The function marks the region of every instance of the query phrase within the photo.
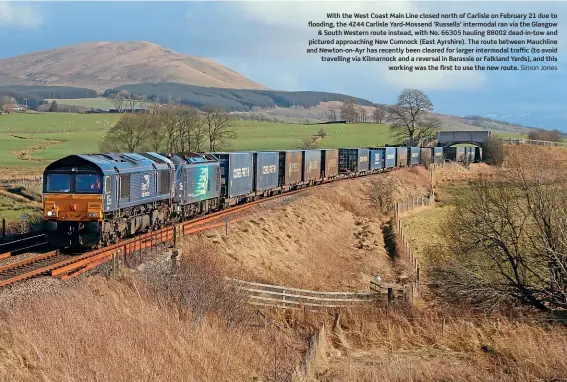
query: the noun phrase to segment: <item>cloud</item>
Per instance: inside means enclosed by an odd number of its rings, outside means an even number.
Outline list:
[[[332,64],[320,62],[320,54],[307,57],[306,51],[309,39],[322,37],[317,35],[318,28],[312,28],[307,25],[310,20],[314,23],[344,21],[360,21],[360,19],[339,19],[327,18],[327,13],[405,13],[410,12],[414,13],[427,12],[429,5],[422,3],[402,1],[373,3],[365,2],[245,2],[233,4],[234,9],[241,17],[261,26],[262,34],[275,29],[281,31],[277,35],[277,41],[262,42],[271,46],[277,46],[282,56],[300,58],[309,58],[311,63],[309,71],[328,73],[327,67]],[[406,71],[390,71],[387,66],[403,64],[399,62],[388,63],[383,62],[370,65],[362,65],[358,63],[351,63],[347,75],[354,81],[360,81],[385,84],[398,88],[412,87],[427,90],[469,90],[483,88],[486,83],[486,76],[483,72],[475,71],[460,72],[456,71],[439,71],[431,70],[410,72]],[[342,45],[341,48],[360,48],[365,49],[371,45]],[[331,73],[329,78],[336,79],[337,73]],[[320,65],[325,65],[324,70]],[[374,37],[369,36],[373,41]]]
[[[35,28],[41,25],[43,21],[41,15],[36,8],[28,5],[8,3],[8,2],[0,1],[0,28]]]

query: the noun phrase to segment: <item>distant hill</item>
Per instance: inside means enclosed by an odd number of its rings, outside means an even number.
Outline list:
[[[99,91],[125,84],[142,83],[175,82],[199,86],[241,89],[267,89],[263,85],[256,83],[210,59],[181,54],[155,44],[141,41],[142,42],[90,42],[48,50],[40,51],[0,60],[0,86],[13,85],[45,85],[68,86],[93,89]]]
[[[169,100],[175,100],[182,104],[191,105],[197,108],[209,105],[215,106],[230,111],[247,111],[256,108],[268,109],[273,108],[286,108],[294,106],[313,107],[323,102],[334,101],[345,101],[349,99],[356,99],[359,104],[365,106],[374,105],[371,101],[342,94],[310,91],[282,91],[212,88],[194,86],[175,83],[157,83],[155,84],[143,84],[125,85],[104,91],[104,96],[106,97],[124,90],[131,94],[144,95],[150,99],[165,103]]]

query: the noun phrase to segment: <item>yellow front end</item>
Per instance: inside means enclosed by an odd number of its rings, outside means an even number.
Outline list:
[[[44,219],[51,220],[75,222],[94,221],[102,221],[103,215],[103,196],[99,194],[85,194],[52,193],[43,195]]]

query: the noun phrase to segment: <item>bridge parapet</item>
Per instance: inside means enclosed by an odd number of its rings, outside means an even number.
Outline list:
[[[472,131],[442,131],[437,133],[437,146],[450,146],[454,144],[463,143],[470,143],[478,145],[482,145],[488,138],[492,136],[492,131],[478,130]]]

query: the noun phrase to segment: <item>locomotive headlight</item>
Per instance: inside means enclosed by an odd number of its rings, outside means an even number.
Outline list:
[[[96,212],[89,212],[88,215],[90,217],[97,217],[98,215],[98,213]]]
[[[48,211],[47,213],[48,214],[46,215],[51,217],[56,215],[56,212],[52,211]]]

